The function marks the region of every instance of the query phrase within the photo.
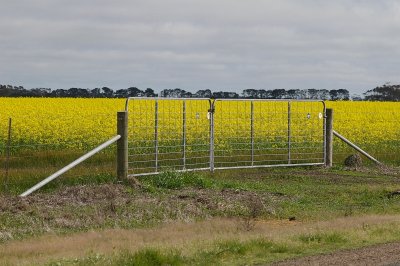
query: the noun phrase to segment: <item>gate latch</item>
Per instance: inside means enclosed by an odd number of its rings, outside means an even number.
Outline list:
[[[214,108],[210,108],[208,111],[207,115],[207,119],[210,120],[211,118],[211,113],[212,115],[215,111],[215,109]]]

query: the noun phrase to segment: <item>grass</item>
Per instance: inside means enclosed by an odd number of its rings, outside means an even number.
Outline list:
[[[75,258],[55,259],[54,263],[85,265],[158,265],[162,264],[185,265],[264,263],[289,257],[321,253],[341,248],[354,247],[390,241],[400,240],[400,226],[397,222],[389,226],[384,222],[380,225],[369,225],[359,221],[357,217],[368,215],[396,215],[400,213],[400,196],[389,196],[391,192],[400,190],[399,174],[384,175],[373,169],[357,172],[341,168],[325,169],[317,167],[294,168],[233,170],[210,172],[189,172],[185,173],[167,172],[159,175],[139,177],[140,186],[130,182],[118,184],[112,174],[107,175],[93,173],[72,178],[61,178],[25,200],[9,196],[0,196],[0,244],[5,246],[18,240],[26,241],[52,233],[60,236],[99,230],[122,229],[151,230],[165,224],[177,222],[192,223],[223,217],[234,221],[229,232],[223,233],[225,229],[219,229],[221,233],[199,232],[200,235],[219,236],[214,239],[199,239],[199,244],[189,241],[187,247],[182,247],[182,243],[160,242],[125,250],[121,247],[108,251],[91,254],[81,254]],[[320,223],[340,218],[357,220],[358,225],[353,228],[340,228],[334,231],[330,226],[319,230],[293,232],[282,237],[270,237],[267,228],[262,238],[258,233],[264,221],[276,221],[283,224],[288,223],[289,216],[297,223]],[[13,186],[15,192],[19,192],[17,181]],[[185,233],[191,235],[200,228]],[[183,235],[170,237],[181,239]],[[223,228],[229,226],[224,222]]]
[[[9,167],[7,181],[3,168],[0,174],[0,195],[5,193],[13,195],[18,195],[34,185],[72,162],[84,154],[84,151],[56,151],[52,150],[46,151],[42,151],[36,152],[32,152],[20,154],[16,157],[12,157],[8,163]],[[84,184],[97,184],[115,181],[115,158],[113,150],[108,149],[90,158],[81,164],[61,176],[44,187],[43,190],[50,192],[65,186]],[[0,158],[0,163],[5,165],[4,158]]]
[[[143,178],[144,177],[140,178],[141,181],[151,186],[159,188],[170,189],[180,189],[184,187],[207,188],[211,188],[214,184],[213,180],[209,178],[204,177],[201,173],[187,172],[188,173],[180,172],[174,172],[168,171],[160,174],[147,177]]]
[[[374,225],[367,228],[354,226],[346,229],[327,230],[323,232],[302,233],[296,232],[276,237],[269,237],[253,235],[249,237],[239,234],[226,240],[218,240],[207,242],[198,242],[190,245],[173,247],[166,245],[162,247],[150,246],[139,249],[135,251],[126,250],[114,252],[111,256],[99,253],[89,254],[82,258],[59,260],[52,261],[48,265],[164,265],[248,265],[269,263],[285,259],[326,253],[336,250],[354,248],[391,241],[400,241],[400,223],[395,223]]]

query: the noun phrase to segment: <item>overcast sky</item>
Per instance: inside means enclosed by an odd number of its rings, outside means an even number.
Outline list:
[[[40,87],[63,88],[77,87],[90,88],[106,86],[117,89],[133,86],[143,89],[150,87],[158,91],[167,88],[182,88],[193,92],[199,89],[240,91],[247,88],[263,89],[286,88],[348,89],[353,93],[360,93],[386,82],[400,84],[400,1],[394,0],[211,0],[159,0],[127,1],[112,0],[35,0],[0,0],[0,84],[22,85],[26,88]]]

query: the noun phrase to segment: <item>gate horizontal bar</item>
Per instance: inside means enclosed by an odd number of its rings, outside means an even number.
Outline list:
[[[260,168],[284,167],[308,166],[315,166],[324,165],[324,163],[303,163],[299,164],[281,164],[269,165],[249,166],[245,166],[225,167],[215,167],[214,170],[220,170],[239,169]],[[146,173],[132,174],[128,175],[128,177],[147,176],[152,175],[156,175],[162,173],[166,172],[165,171],[162,171],[158,172],[152,172]],[[199,171],[210,170],[209,166],[208,168],[200,168],[181,170],[171,170],[171,172],[188,172]]]
[[[147,176],[150,175],[156,175],[161,173],[165,173],[167,171],[158,171],[156,172],[143,173],[133,174],[128,175],[128,177]],[[188,172],[199,171],[210,170],[210,168],[208,167],[204,168],[196,168],[192,169],[178,170],[171,170],[171,172]]]
[[[245,166],[241,166],[223,167],[216,167],[213,169],[220,170],[239,169],[260,168],[264,168],[279,167],[284,167],[303,166],[311,166],[324,165],[324,163],[301,163],[297,164],[281,164],[263,165]]]
[[[129,111],[128,110],[130,100],[157,100],[161,101],[170,100],[183,100],[181,101],[188,100],[192,100],[196,101],[201,100],[206,100],[208,101],[212,99],[208,98],[179,98],[173,97],[169,98],[159,97],[128,97],[126,100],[125,107],[125,111]]]

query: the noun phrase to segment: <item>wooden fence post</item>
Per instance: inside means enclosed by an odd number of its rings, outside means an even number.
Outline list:
[[[328,167],[332,167],[333,161],[333,112],[334,114],[333,109],[326,109],[326,124],[325,141],[326,139],[325,148],[325,166]]]
[[[120,181],[126,180],[128,175],[128,114],[127,110],[122,112],[118,112],[117,115],[117,134],[121,136],[121,137],[117,142],[117,179]]]

